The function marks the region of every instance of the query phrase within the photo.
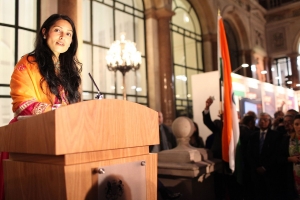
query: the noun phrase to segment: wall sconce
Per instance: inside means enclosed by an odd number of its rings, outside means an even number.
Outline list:
[[[139,69],[141,62],[141,52],[137,51],[135,43],[128,40],[125,40],[125,33],[121,33],[121,40],[117,40],[112,43],[110,48],[107,53],[106,58],[107,66],[109,71],[115,71],[113,72],[119,71],[122,73],[123,77],[123,99],[126,100],[126,89],[125,76],[126,72],[130,71],[131,70],[135,71]]]
[[[267,71],[266,70],[262,70],[261,73],[262,74],[267,74]]]
[[[243,64],[231,72],[234,73],[235,73],[242,68],[250,67],[249,66],[249,64],[245,63],[243,63]]]

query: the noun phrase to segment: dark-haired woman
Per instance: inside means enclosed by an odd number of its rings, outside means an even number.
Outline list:
[[[77,35],[73,21],[67,16],[56,14],[52,15],[45,21],[37,35],[35,45],[34,51],[22,57],[15,67],[12,75],[10,84],[11,90],[11,95],[13,102],[13,111],[15,114],[13,121],[17,121],[19,116],[34,115],[55,109],[61,105],[67,105],[71,103],[75,103],[81,100],[80,92],[78,91],[81,80],[80,76],[81,64],[76,57],[76,53],[78,45]]]
[[[198,148],[204,148],[204,143],[202,137],[199,136],[199,130],[198,126],[196,122],[193,122],[194,124],[195,129],[193,133],[190,138],[190,141],[189,142],[191,146]]]
[[[299,166],[300,160],[299,156],[300,154],[299,142],[300,136],[300,115],[296,115],[291,124],[292,128],[287,134],[283,135],[281,146],[280,153],[278,158],[279,164],[282,170],[278,177],[281,183],[282,183],[280,188],[282,191],[282,199],[295,199],[299,198],[300,174],[300,164]]]
[[[45,21],[37,34],[35,44],[35,49],[28,54],[23,56],[16,65],[12,75],[10,84],[12,101],[12,108],[15,117],[11,121],[11,123],[19,120],[24,116],[37,115],[57,108],[66,105],[81,101],[81,96],[79,91],[79,87],[81,83],[80,70],[81,72],[81,64],[76,57],[76,53],[78,46],[77,34],[74,23],[68,16],[56,14],[53,14]],[[4,198],[3,185],[3,179],[2,160],[8,158],[8,153],[2,152],[0,158],[0,200]]]
[[[289,156],[287,160],[292,163],[293,163],[293,171],[295,188],[298,195],[297,197],[299,198],[300,196],[300,115],[296,115],[294,119],[293,126],[295,131],[293,135],[292,133],[290,136],[289,149]]]

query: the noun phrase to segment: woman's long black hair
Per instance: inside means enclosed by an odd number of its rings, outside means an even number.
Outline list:
[[[74,23],[68,16],[64,15],[57,14],[53,14],[45,21],[37,34],[35,44],[35,49],[31,52],[30,52],[28,57],[33,56],[38,65],[41,74],[43,78],[40,82],[40,86],[45,93],[42,83],[46,81],[48,85],[51,92],[61,101],[61,98],[59,92],[59,86],[62,86],[64,88],[67,99],[70,104],[78,102],[81,100],[81,95],[79,91],[79,87],[81,83],[80,73],[82,69],[82,64],[78,60],[76,56],[76,52],[78,47],[78,42],[77,35]],[[47,44],[47,41],[42,37],[47,34],[51,27],[57,21],[62,19],[68,21],[71,25],[73,30],[72,41],[69,48],[66,52],[60,54],[59,58],[60,64],[60,71],[59,76],[55,74],[53,59],[54,54]],[[45,29],[44,35],[42,30]]]

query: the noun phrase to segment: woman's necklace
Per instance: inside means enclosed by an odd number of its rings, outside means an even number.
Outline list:
[[[55,70],[60,71],[60,61],[59,60],[54,64]]]

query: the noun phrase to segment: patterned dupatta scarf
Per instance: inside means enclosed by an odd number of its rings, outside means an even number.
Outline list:
[[[40,114],[55,109],[61,105],[67,105],[69,104],[66,97],[64,89],[60,85],[59,90],[60,96],[62,100],[60,101],[55,95],[51,93],[47,84],[45,80],[42,84],[42,89],[41,86],[40,81],[42,77],[40,73],[36,62],[32,62],[28,62],[27,56],[23,56],[21,60],[17,64],[12,75],[10,84],[13,109],[15,116],[11,122],[17,121],[17,117],[21,116],[34,115]],[[29,57],[29,61],[31,61],[35,58]]]

